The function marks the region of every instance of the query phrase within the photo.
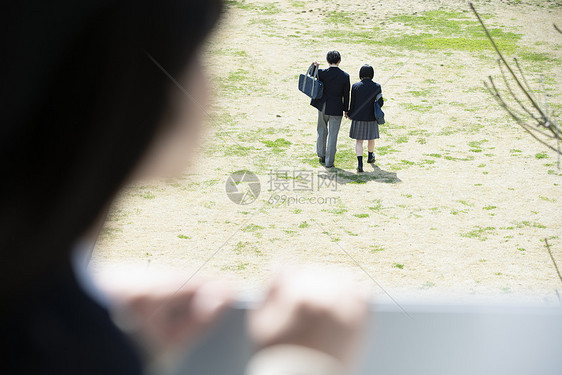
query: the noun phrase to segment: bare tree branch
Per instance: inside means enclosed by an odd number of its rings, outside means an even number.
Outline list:
[[[518,85],[521,89],[526,95],[533,105],[539,112],[544,119],[545,117],[540,107],[530,95],[529,93],[523,86],[517,77],[514,73],[501,52],[500,51],[491,35],[486,27],[483,22],[480,16],[475,9],[472,3],[469,3],[470,6],[483,28],[487,36],[495,50],[498,55],[507,68],[508,69]]]
[[[549,108],[547,95],[544,86],[544,79],[542,90],[543,98],[533,95],[533,91],[518,61],[515,57],[514,60],[517,74],[503,55],[480,16],[470,1],[469,5],[478,20],[498,57],[497,61],[502,77],[503,82],[509,95],[503,96],[494,81],[492,77],[489,77],[489,84],[485,81],[484,83],[488,92],[493,96],[498,103],[515,121],[519,125],[535,139],[550,149],[557,153],[557,161],[558,169],[560,169],[560,163],[561,149],[560,145],[561,139],[561,133],[553,114]],[[518,107],[525,113],[523,113],[511,106],[506,98],[511,102],[516,102]],[[556,25],[554,25],[555,30],[562,34],[562,30]],[[513,86],[510,81],[516,83]],[[554,140],[556,145],[551,144]]]
[[[537,132],[542,133],[541,131],[528,125],[519,117],[511,109],[505,102],[499,93],[491,77],[489,77],[492,87],[488,86],[487,82],[484,83],[489,92],[496,100],[501,107],[505,109],[508,113],[516,122],[519,125],[535,139],[539,142],[546,146],[554,151],[558,150],[536,136],[533,132]]]

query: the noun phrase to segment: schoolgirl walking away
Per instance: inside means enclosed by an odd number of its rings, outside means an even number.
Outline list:
[[[374,108],[375,100],[382,92],[381,85],[373,81],[374,75],[374,68],[368,64],[361,67],[359,74],[361,81],[352,85],[350,109],[347,116],[352,120],[349,136],[357,141],[355,146],[358,163],[357,172],[363,173],[363,144],[364,140],[368,140],[368,156],[367,163],[375,163],[375,158],[374,151],[375,139],[379,139],[379,128],[375,117]],[[381,94],[378,100],[378,103],[382,108],[384,101]]]

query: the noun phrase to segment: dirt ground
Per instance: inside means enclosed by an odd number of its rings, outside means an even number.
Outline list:
[[[215,91],[208,135],[203,151],[188,172],[174,180],[139,184],[126,188],[116,201],[98,241],[90,267],[94,273],[132,263],[151,269],[169,267],[189,277],[224,277],[246,292],[258,291],[276,269],[302,263],[342,265],[352,271],[362,285],[383,300],[389,295],[428,298],[439,296],[492,299],[522,297],[558,304],[556,290],[562,291],[562,286],[543,242],[548,237],[554,257],[562,267],[562,174],[556,167],[556,155],[524,133],[486,93],[482,82],[490,74],[501,80],[493,51],[483,38],[480,44],[461,45],[450,39],[461,38],[464,28],[476,25],[474,17],[464,1],[266,1],[228,1],[228,12],[209,44],[205,60]],[[348,136],[350,121],[344,119],[339,135],[335,185],[317,186],[327,170],[319,165],[315,153],[317,112],[297,89],[297,80],[313,60],[323,61],[327,51],[334,48],[342,52],[342,67],[356,83],[360,66],[368,62],[376,68],[375,80],[383,84],[387,122],[381,129],[381,137],[376,143],[377,162],[358,177],[355,171],[354,143]],[[551,109],[562,110],[562,36],[552,28],[553,21],[562,25],[562,5],[557,1],[475,1],[489,26],[518,36],[511,43],[506,35],[507,56],[519,56],[531,83],[539,89],[541,73]],[[246,169],[258,175],[262,189],[257,201],[243,206],[232,202],[224,190],[229,174]],[[435,38],[436,47],[426,48],[415,40],[416,35]],[[312,186],[303,187],[296,175],[312,177]]]

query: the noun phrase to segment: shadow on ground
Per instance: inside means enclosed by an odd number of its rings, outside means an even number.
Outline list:
[[[336,167],[328,169],[329,171],[337,173],[337,180],[339,184],[348,184],[346,183],[363,184],[372,181],[383,183],[389,183],[394,184],[402,182],[397,176],[395,172],[386,171],[374,164],[365,164],[363,173],[352,172]]]

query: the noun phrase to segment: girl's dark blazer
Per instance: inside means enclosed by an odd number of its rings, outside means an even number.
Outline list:
[[[348,115],[352,120],[361,121],[375,121],[374,106],[375,99],[378,94],[382,92],[381,85],[369,79],[365,79],[360,82],[356,83],[352,86],[350,110]],[[378,102],[381,107],[385,104],[381,96]]]
[[[326,115],[335,116],[343,116],[343,112],[347,112],[349,107],[350,78],[349,75],[338,67],[330,67],[326,69],[320,69],[318,72],[318,79],[324,83],[323,97],[319,99],[313,99],[310,104],[321,111],[324,104],[326,104],[325,113]]]

